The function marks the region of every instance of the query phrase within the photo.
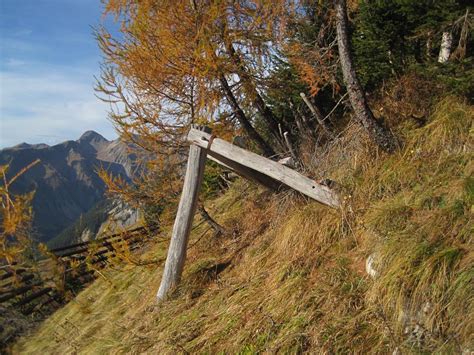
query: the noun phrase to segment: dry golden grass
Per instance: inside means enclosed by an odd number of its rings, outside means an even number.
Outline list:
[[[208,353],[391,353],[397,348],[403,353],[437,352],[454,353],[473,348],[474,291],[473,216],[474,211],[473,108],[454,98],[448,98],[438,104],[428,123],[420,128],[403,128],[405,148],[393,156],[380,155],[356,128],[351,128],[327,152],[305,162],[312,176],[327,176],[339,182],[345,205],[339,212],[307,201],[289,192],[273,195],[243,181],[237,182],[227,193],[208,203],[207,208],[228,231],[228,235],[216,238],[201,224],[193,231],[183,281],[170,300],[156,305],[155,296],[160,280],[162,265],[132,266],[106,272],[107,280],[99,279],[72,302],[49,318],[36,333],[21,339],[13,350],[18,353],[151,353],[155,354]],[[373,279],[365,274],[365,260],[369,254],[375,255],[378,276]],[[144,258],[165,257],[166,245],[157,244]]]

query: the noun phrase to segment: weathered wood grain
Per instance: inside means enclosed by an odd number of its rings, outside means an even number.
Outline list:
[[[218,163],[232,170],[239,175],[249,180],[254,182],[265,186],[273,190],[277,191],[282,184],[271,178],[252,169],[246,167],[220,155],[212,152],[207,155],[209,159]]]
[[[162,300],[166,298],[170,290],[178,284],[180,280],[186,256],[186,251],[193,218],[197,206],[198,196],[202,182],[206,158],[206,147],[202,148],[196,145],[190,145],[187,167],[183,188],[173,229],[169,248],[162,279],[157,295],[158,300]],[[210,135],[202,131],[192,128],[197,131],[206,134],[210,139]]]
[[[293,170],[278,163],[236,146],[218,138],[214,138],[211,145],[208,147],[211,135],[202,131],[192,128],[187,137],[188,141],[197,146],[208,150],[208,155],[214,158],[218,161],[223,161],[224,165],[231,168],[239,173],[238,169],[247,173],[251,171],[258,176],[261,183],[265,184],[260,177],[263,175],[277,181],[323,204],[336,208],[340,206],[339,198],[336,193],[326,186],[320,184],[304,176]]]

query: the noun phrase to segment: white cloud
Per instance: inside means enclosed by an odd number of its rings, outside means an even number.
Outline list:
[[[85,68],[74,68],[37,65],[33,63],[22,63],[22,66],[8,66],[8,70],[0,71],[0,147],[12,146],[22,142],[55,144],[68,139],[77,139],[85,130],[95,130],[110,139],[116,138],[112,125],[107,119],[107,105],[97,99],[94,95],[93,87],[94,83],[93,73]]]

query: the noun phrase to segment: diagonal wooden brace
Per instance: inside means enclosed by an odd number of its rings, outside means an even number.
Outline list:
[[[283,165],[264,157],[236,146],[219,138],[212,138],[212,145],[208,144],[211,139],[211,135],[205,132],[192,128],[189,133],[187,139],[191,143],[207,150],[209,158],[230,168],[239,174],[274,189],[283,184],[321,203],[337,209],[340,205],[338,195],[328,187],[320,184]]]
[[[199,191],[202,183],[205,163],[207,157],[233,170],[242,176],[273,189],[279,189],[283,184],[325,205],[335,208],[340,206],[337,194],[329,188],[314,181],[283,165],[231,144],[210,134],[202,127],[192,127],[186,139],[191,143],[183,189],[175,221],[162,279],[157,296],[158,300],[163,300],[180,281],[186,257],[186,251],[193,218],[197,205]]]

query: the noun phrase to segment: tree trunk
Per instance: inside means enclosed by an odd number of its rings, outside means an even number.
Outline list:
[[[290,139],[289,137],[289,133],[288,132],[284,132],[284,134],[283,134],[287,148],[292,158],[296,161],[297,161],[298,157],[294,149]]]
[[[291,99],[290,100],[289,104],[293,114],[295,120],[297,124],[300,135],[302,135],[307,139],[311,137],[317,141],[318,137],[313,126],[307,119],[304,113],[301,112],[299,108],[295,106]]]
[[[431,32],[428,33],[428,38],[426,42],[425,49],[425,54],[426,58],[430,58],[431,57],[432,43]]]
[[[228,42],[226,44],[229,55],[232,61],[238,70],[238,74],[242,81],[249,97],[251,98],[253,104],[265,121],[271,132],[277,140],[281,146],[283,137],[279,137],[279,130],[278,125],[279,123],[272,111],[266,104],[261,96],[258,92],[240,56],[236,51],[232,43]],[[285,132],[288,128],[283,125],[283,129]]]
[[[440,50],[438,60],[439,63],[446,63],[449,59],[451,52],[453,37],[451,32],[443,32],[442,37]]]
[[[251,139],[255,141],[265,156],[269,157],[275,155],[275,152],[253,127],[243,111],[240,107],[224,75],[221,75],[219,79],[221,84],[221,87],[226,97],[229,104],[232,108],[237,119]]]
[[[348,92],[352,108],[353,108],[357,119],[360,123],[367,131],[372,140],[381,148],[387,152],[393,152],[396,148],[396,140],[389,130],[376,120],[368,104],[363,90],[357,76],[350,51],[348,32],[348,21],[346,9],[346,0],[336,0],[335,4],[336,14],[336,24],[338,47],[339,54],[344,81]]]

